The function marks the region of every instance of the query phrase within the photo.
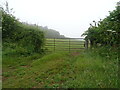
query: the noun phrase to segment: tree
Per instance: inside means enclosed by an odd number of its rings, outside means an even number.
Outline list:
[[[98,21],[98,23],[94,21],[92,21],[96,24],[94,25],[90,24],[90,26],[86,32],[82,34],[87,36],[85,38],[88,40],[90,40],[92,46],[96,46],[98,44],[102,46],[106,45],[115,46],[117,45],[118,47],[120,43],[119,39],[120,37],[120,2],[118,2],[117,5],[116,9],[111,12],[110,11],[109,17],[108,15],[105,19]]]

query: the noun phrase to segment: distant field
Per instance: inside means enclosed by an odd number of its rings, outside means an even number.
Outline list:
[[[81,51],[79,50],[84,49],[84,40],[78,39],[72,39],[66,38],[68,39],[46,39],[45,46],[45,48],[49,51],[57,51],[55,52],[60,51],[68,51],[66,52],[75,51]]]

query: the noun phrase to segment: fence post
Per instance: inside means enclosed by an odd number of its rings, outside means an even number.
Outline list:
[[[69,53],[70,51],[70,37],[69,39]]]
[[[88,40],[85,40],[85,49],[88,49]]]
[[[54,39],[54,53],[55,51],[55,37]]]

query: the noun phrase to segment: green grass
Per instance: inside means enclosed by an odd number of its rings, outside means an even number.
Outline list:
[[[116,88],[118,87],[117,80],[118,80],[117,73],[118,68],[117,63],[118,63],[117,60],[112,60],[106,59],[102,57],[95,53],[91,52],[68,53],[66,52],[56,52],[58,53],[53,53],[45,55],[44,56],[40,58],[39,55],[34,56],[15,58],[13,57],[12,56],[10,60],[8,57],[4,57],[3,60],[3,88]]]

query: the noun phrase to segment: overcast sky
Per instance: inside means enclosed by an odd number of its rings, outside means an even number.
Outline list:
[[[85,31],[86,31],[89,26],[90,23],[94,20],[99,21],[97,20],[102,19],[109,15],[108,11],[110,11],[114,10],[117,2],[120,1],[120,0],[7,0],[8,2],[11,9],[12,7],[14,12],[15,11],[14,15],[22,21],[34,24],[37,24],[41,26],[48,26],[48,28],[57,30],[58,31],[62,34],[68,37],[81,37],[81,34]],[[6,1],[6,0],[2,0],[1,0],[2,4]]]

